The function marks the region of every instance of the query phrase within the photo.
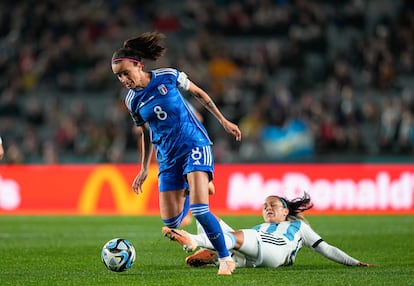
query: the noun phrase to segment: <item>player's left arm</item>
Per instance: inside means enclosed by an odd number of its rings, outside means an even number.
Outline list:
[[[352,257],[340,249],[336,247],[331,245],[324,241],[321,241],[317,246],[313,247],[314,250],[329,259],[338,263],[351,266],[373,266],[375,265],[363,262],[362,262]]]
[[[210,113],[214,115],[217,120],[221,123],[224,129],[235,137],[237,141],[241,141],[241,132],[238,126],[225,118],[208,94],[194,83],[188,79],[187,75],[183,72],[177,72],[177,86],[187,91],[201,103]]]
[[[210,113],[214,115],[217,120],[221,123],[224,129],[235,137],[237,141],[241,141],[241,132],[238,126],[225,118],[209,95],[202,89],[192,82],[190,80],[188,90],[192,96],[193,96],[202,103],[202,104]]]
[[[353,266],[375,266],[372,264],[362,262],[354,258],[338,248],[329,244],[322,239],[319,234],[318,234],[308,225],[304,223],[301,227],[301,231],[304,242],[305,245],[314,250],[325,257],[335,262],[346,265]]]

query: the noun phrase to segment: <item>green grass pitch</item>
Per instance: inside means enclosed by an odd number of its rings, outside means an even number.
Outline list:
[[[414,216],[308,216],[311,225],[325,240],[364,262],[375,263],[377,267],[365,268],[349,267],[334,263],[304,247],[297,256],[296,262],[293,266],[274,269],[256,268],[238,268],[232,276],[217,276],[217,267],[188,268],[184,262],[186,254],[177,243],[169,240],[161,235],[161,221],[159,217],[146,216],[0,216],[0,285],[170,285],[227,285],[410,285],[414,285]],[[137,258],[131,269],[125,272],[119,273],[107,271],[100,259],[100,251],[105,242],[116,237],[128,238],[133,244],[137,253]],[[250,227],[261,222],[261,217],[241,216],[235,217],[226,216],[225,221],[236,228]],[[185,228],[190,231],[195,231],[194,223]]]

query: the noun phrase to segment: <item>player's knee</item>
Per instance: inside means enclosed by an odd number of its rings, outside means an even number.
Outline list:
[[[241,249],[239,248],[243,245],[244,241],[244,233],[241,231],[236,231],[231,233],[233,234],[233,235],[235,239],[235,247],[233,248],[237,249]]]

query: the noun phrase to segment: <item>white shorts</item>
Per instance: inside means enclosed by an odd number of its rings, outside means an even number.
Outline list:
[[[244,244],[239,250],[239,252],[245,255],[247,260],[246,267],[253,266],[277,267],[282,265],[286,265],[290,263],[290,256],[292,249],[291,244],[282,237],[276,237],[268,233],[257,231],[253,229],[243,230],[244,236]]]

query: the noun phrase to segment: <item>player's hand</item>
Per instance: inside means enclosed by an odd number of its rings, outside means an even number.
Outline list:
[[[221,123],[226,131],[227,132],[231,134],[235,137],[237,141],[241,141],[241,132],[238,126],[235,124],[227,120],[226,120]]]
[[[376,266],[376,265],[368,263],[360,262],[358,262],[357,266],[360,267],[371,267]]]
[[[143,168],[135,178],[133,182],[132,187],[133,190],[137,195],[143,192],[142,186],[148,175],[148,172],[145,170]]]

